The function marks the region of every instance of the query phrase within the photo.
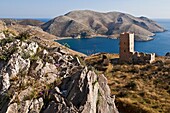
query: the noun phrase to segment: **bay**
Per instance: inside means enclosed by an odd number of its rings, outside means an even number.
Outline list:
[[[119,40],[117,39],[111,39],[99,37],[95,37],[97,38],[85,39],[69,39],[57,40],[60,44],[64,44],[67,43],[70,47],[72,49],[88,55],[100,52],[117,53],[119,53]],[[160,56],[164,56],[167,52],[170,52],[170,19],[158,19],[154,21],[158,22],[157,23],[164,27],[167,31],[162,33],[156,33],[156,34],[153,38],[155,39],[150,41],[144,42],[139,42],[135,41],[135,51],[150,53],[155,53]]]

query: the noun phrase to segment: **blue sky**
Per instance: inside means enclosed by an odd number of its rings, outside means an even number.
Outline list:
[[[101,12],[116,11],[123,12],[131,14],[135,16],[146,16],[152,18],[170,18],[170,0],[0,0],[0,18],[52,18],[66,13],[73,10],[85,10],[83,9],[93,10]]]

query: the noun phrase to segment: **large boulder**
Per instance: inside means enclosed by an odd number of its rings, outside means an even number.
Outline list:
[[[118,113],[114,103],[114,98],[111,98],[110,95],[110,90],[107,84],[107,79],[103,76],[105,75],[96,75],[94,71],[91,71],[86,68],[76,73],[71,77],[69,77],[65,78],[61,87],[61,89],[64,95],[79,111],[79,112],[86,113]]]

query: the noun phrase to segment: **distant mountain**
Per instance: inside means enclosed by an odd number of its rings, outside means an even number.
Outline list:
[[[2,21],[6,23],[6,25],[13,25],[17,24],[24,25],[39,26],[41,26],[41,25],[45,23],[43,22],[38,20],[32,19],[0,19]]]
[[[63,16],[59,16],[53,19],[42,25],[42,29],[54,35],[61,37],[68,37],[73,35],[74,34],[79,34],[86,31],[87,35],[93,36],[91,35],[106,35],[110,37],[119,37],[119,34],[123,32],[134,32],[136,35],[136,40],[147,40],[151,39],[149,37],[154,35],[154,32],[163,32],[165,29],[152,20],[149,19],[145,17],[135,17],[131,15],[123,13],[117,12],[100,13],[98,12],[87,10],[80,10],[76,11],[73,11],[68,13]]]

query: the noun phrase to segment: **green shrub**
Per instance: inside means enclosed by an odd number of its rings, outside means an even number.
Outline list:
[[[136,82],[132,81],[129,82],[129,83],[125,85],[125,88],[132,89],[133,90],[137,88],[137,86]]]
[[[0,60],[7,61],[8,57],[5,55],[0,55]]]
[[[15,38],[20,40],[23,41],[27,40],[30,36],[30,34],[26,32],[20,34],[16,37]]]
[[[26,59],[30,58],[30,54],[26,52],[23,52],[22,56],[20,56],[24,59]]]
[[[8,49],[8,55],[9,53],[8,57],[9,56],[11,55],[18,50],[17,46],[14,45],[12,46]]]
[[[30,57],[30,60],[32,61],[36,61],[40,58],[39,57],[38,55],[34,55]]]
[[[0,60],[7,61],[13,53],[17,51],[19,49],[15,46],[12,46],[6,50],[4,48],[0,55]]]
[[[14,32],[7,29],[8,30],[4,30],[3,32],[5,36],[5,37],[9,37],[11,33],[14,37],[16,34]]]
[[[0,45],[3,46],[4,46],[8,43],[10,43],[14,41],[14,38],[10,37],[8,38],[7,38],[0,40]]]
[[[125,89],[124,91],[120,91],[118,95],[116,96],[119,97],[128,97],[129,94],[128,93]]]

